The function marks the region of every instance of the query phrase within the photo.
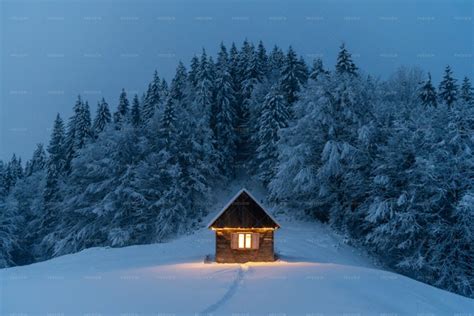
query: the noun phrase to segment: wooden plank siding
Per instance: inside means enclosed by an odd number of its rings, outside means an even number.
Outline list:
[[[260,262],[275,261],[274,252],[274,231],[272,230],[259,231],[253,230],[230,230],[216,230],[216,254],[215,258],[217,263],[243,263],[251,261]],[[232,249],[231,244],[231,233],[254,233],[258,231],[259,237],[259,245],[258,249]]]

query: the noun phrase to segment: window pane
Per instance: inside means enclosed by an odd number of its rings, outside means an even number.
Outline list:
[[[245,248],[245,235],[243,234],[238,234],[238,248]]]
[[[245,248],[251,248],[251,244],[252,236],[251,234],[245,234]]]

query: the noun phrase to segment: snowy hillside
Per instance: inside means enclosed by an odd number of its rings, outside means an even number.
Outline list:
[[[311,313],[376,315],[387,314],[409,315],[432,313],[443,315],[474,312],[474,300],[450,293],[393,273],[379,270],[363,255],[341,242],[340,238],[322,224],[282,221],[282,229],[276,232],[276,249],[282,260],[275,263],[225,264],[203,264],[204,255],[213,253],[214,241],[213,232],[203,229],[169,243],[118,248],[94,248],[31,265],[0,270],[1,280],[0,315],[100,315],[188,314],[201,313],[224,314],[239,313],[262,314],[274,313],[303,314]]]

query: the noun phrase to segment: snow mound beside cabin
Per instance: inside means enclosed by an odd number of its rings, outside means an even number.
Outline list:
[[[93,248],[74,254],[31,265],[0,270],[0,315],[89,315],[212,314],[216,315],[238,313],[254,314],[285,313],[289,315],[323,313],[327,315],[355,314],[364,315],[407,315],[424,314],[449,315],[474,312],[474,300],[444,291],[397,274],[376,269],[367,257],[342,242],[340,238],[324,225],[294,221],[284,221],[280,220],[283,228],[276,232],[276,249],[282,259],[274,263],[224,264],[203,264],[203,258],[214,251],[214,233],[203,228],[195,233],[168,243],[117,248]]]

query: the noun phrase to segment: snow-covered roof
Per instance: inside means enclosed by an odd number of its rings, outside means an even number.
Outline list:
[[[278,222],[266,209],[247,189],[243,188],[235,194],[230,200],[218,213],[209,223],[207,227],[207,228],[211,228],[211,227],[215,222],[235,201],[242,193],[246,193],[265,213],[278,227],[282,227],[281,226]]]

